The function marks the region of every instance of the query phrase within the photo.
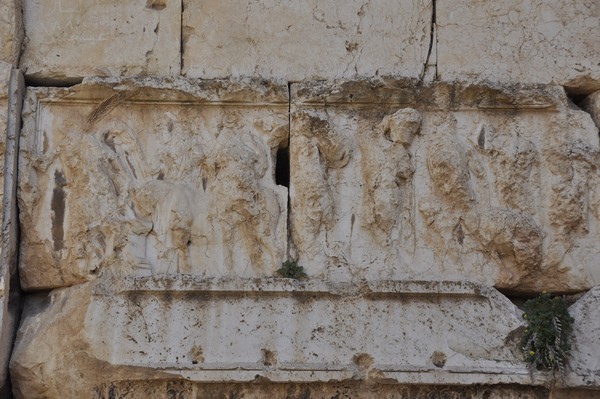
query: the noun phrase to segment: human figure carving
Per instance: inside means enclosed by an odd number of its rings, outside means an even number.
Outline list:
[[[278,260],[283,257],[276,242],[276,232],[281,212],[276,192],[261,180],[266,177],[270,147],[253,133],[242,133],[226,128],[220,133],[208,159],[207,169],[209,182],[207,188],[210,193],[213,212],[208,218],[218,224],[222,237],[222,258],[227,272],[231,272],[233,267],[237,267],[236,274],[242,275],[248,266],[254,267],[259,274],[271,273]],[[243,250],[247,261],[243,266],[235,255],[239,250]]]
[[[317,115],[304,111],[294,113],[292,122],[294,129],[292,163],[296,165],[302,165],[302,170],[292,170],[293,192],[294,203],[292,212],[293,234],[294,243],[299,252],[305,255],[311,260],[326,252],[324,240],[319,237],[325,231],[332,228],[334,223],[334,201],[329,184],[329,170],[343,168],[348,163],[350,156],[349,145],[344,137],[333,129],[327,120]],[[324,259],[321,259],[323,266],[325,268]]]
[[[145,248],[146,251],[153,251],[158,263],[154,268],[153,273],[192,273],[192,267],[190,260],[190,246],[192,242],[192,229],[196,218],[204,216],[197,213],[195,204],[200,200],[195,192],[185,184],[168,181],[156,180],[145,183],[140,187],[134,190],[132,197],[139,216],[152,223],[147,235],[156,237],[151,242],[151,248]]]
[[[405,108],[383,118],[374,131],[367,135],[362,147],[361,169],[365,185],[362,203],[362,223],[374,236],[383,245],[387,244],[393,227],[398,225],[404,197],[403,189],[412,176],[414,169],[409,148],[419,130],[421,122],[421,114],[413,108]]]

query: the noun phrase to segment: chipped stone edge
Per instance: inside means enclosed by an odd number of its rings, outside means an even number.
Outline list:
[[[566,106],[568,102],[564,87],[556,85],[525,84],[502,84],[489,82],[475,83],[459,81],[440,81],[424,84],[416,79],[384,77],[376,79],[325,81],[291,83],[291,104],[299,106],[325,106],[348,105],[355,106],[376,104],[401,106],[418,104],[429,110],[462,111],[470,110],[487,111],[505,111],[510,110],[542,112],[547,111],[556,111]]]

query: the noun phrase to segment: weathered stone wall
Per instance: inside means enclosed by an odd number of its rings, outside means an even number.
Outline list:
[[[3,193],[0,381],[7,397],[11,388],[15,398],[221,398],[225,397],[354,398],[591,398],[600,396],[599,284],[600,262],[600,7],[597,1],[522,1],[378,0],[326,1],[68,0],[0,0],[0,115]],[[526,324],[517,303],[543,291],[572,295],[571,314],[575,319],[571,359],[563,376],[527,368],[519,343]],[[305,269],[307,280],[277,278],[276,270],[289,259]]]

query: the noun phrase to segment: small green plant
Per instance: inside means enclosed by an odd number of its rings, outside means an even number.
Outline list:
[[[296,261],[290,261],[288,260],[283,263],[281,268],[275,272],[280,276],[286,278],[299,279],[303,279],[307,277],[303,267],[298,265]]]
[[[544,292],[539,296],[525,302],[523,316],[528,323],[522,342],[522,348],[525,353],[525,359],[531,367],[540,370],[557,370],[564,374],[564,368],[571,349],[570,337],[573,327],[574,319],[569,315],[567,304],[563,298],[558,296],[553,297],[548,293]]]

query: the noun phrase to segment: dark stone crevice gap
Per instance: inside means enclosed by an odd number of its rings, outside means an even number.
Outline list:
[[[183,72],[184,66],[184,30],[184,18],[185,0],[180,0],[180,35],[179,39],[180,53],[180,60],[179,58],[180,63],[179,74],[180,76],[184,76]]]
[[[32,75],[25,75],[25,82],[27,87],[44,87],[67,88],[83,83],[83,77],[66,77],[62,78],[44,77]]]

